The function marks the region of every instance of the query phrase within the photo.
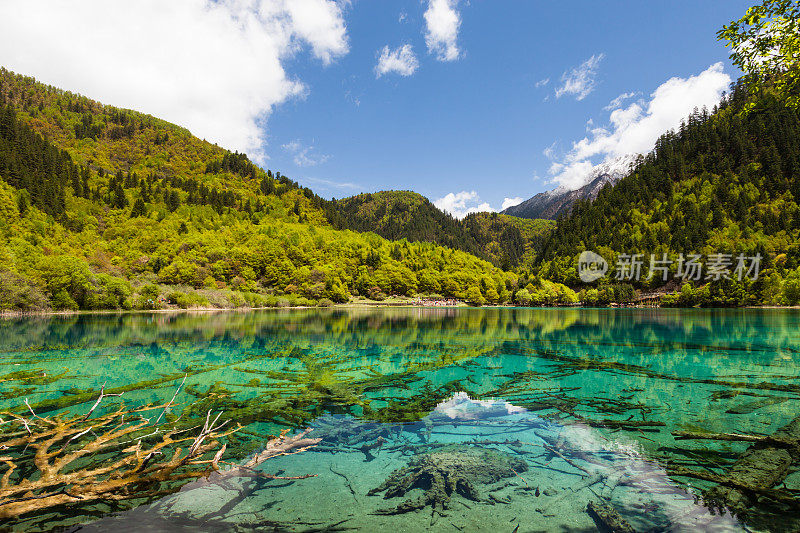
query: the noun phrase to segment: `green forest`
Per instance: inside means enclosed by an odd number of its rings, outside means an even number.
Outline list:
[[[757,279],[723,278],[706,282],[705,278],[684,284],[677,293],[664,300],[669,305],[702,305],[715,306],[799,304],[800,296],[800,112],[788,106],[768,87],[753,98],[746,82],[741,81],[732,86],[730,92],[714,110],[696,110],[678,130],[664,133],[650,154],[641,158],[633,172],[613,187],[604,188],[593,203],[583,202],[558,224],[544,244],[532,270],[536,275],[578,287],[577,257],[584,249],[600,253],[611,264],[610,277],[614,278],[618,254],[643,254],[647,266],[651,254],[676,258],[681,254],[759,254],[764,258]],[[660,275],[633,283],[637,288],[654,289],[665,283]],[[674,277],[678,264],[671,264],[670,277]],[[745,107],[754,102],[751,112],[744,112]]]
[[[470,253],[491,262],[504,270],[510,270],[530,261],[556,223],[549,220],[529,220],[496,213],[473,213],[460,220],[434,206],[426,197],[410,191],[382,191],[375,193],[366,193],[330,202],[328,211],[334,213],[333,220],[337,227],[359,231],[372,231],[388,239],[431,242]]]
[[[427,242],[391,241],[374,233],[359,233],[347,229],[338,207],[277,172],[256,167],[244,154],[232,153],[192,136],[187,130],[146,115],[101,104],[2,69],[0,73],[0,178],[0,308],[8,310],[153,309],[164,307],[246,307],[332,304],[360,297],[379,300],[389,296],[441,295],[477,304],[512,302],[515,293],[527,287],[549,304],[577,302],[576,294],[562,285],[525,278],[522,287],[518,275],[468,253]]]

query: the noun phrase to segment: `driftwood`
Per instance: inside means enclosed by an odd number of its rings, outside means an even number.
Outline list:
[[[696,478],[717,483],[717,485],[703,493],[703,499],[709,505],[721,510],[727,508],[737,515],[746,515],[756,502],[758,497],[766,497],[774,501],[796,506],[800,503],[793,492],[773,488],[787,478],[791,466],[800,456],[800,449],[797,445],[800,440],[800,417],[796,417],[792,422],[776,431],[773,435],[764,437],[751,435],[675,432],[676,439],[709,439],[727,441],[754,442],[723,475],[681,468],[669,468],[670,474]]]
[[[127,408],[120,403],[113,411],[98,415],[95,411],[104,399],[121,393],[109,393],[103,386],[90,409],[84,415],[64,414],[42,417],[25,401],[30,417],[8,411],[0,413],[3,432],[0,437],[0,519],[14,519],[30,513],[42,513],[60,506],[82,506],[100,501],[108,503],[134,499],[148,500],[174,492],[187,481],[208,476],[216,471],[220,477],[255,476],[277,479],[301,479],[312,475],[285,478],[257,472],[253,469],[269,458],[304,451],[320,440],[306,438],[308,430],[290,438],[286,434],[288,430],[266,444],[266,448],[245,463],[220,472],[222,457],[229,445],[221,441],[241,428],[227,428],[231,420],[220,421],[222,413],[212,416],[211,410],[195,425],[187,421],[180,427],[173,423],[151,423],[154,419],[158,422],[173,403],[177,394],[166,404]]]
[[[666,425],[664,422],[656,421],[648,421],[620,420],[606,419],[598,421],[582,419],[581,421],[592,427],[603,427],[619,429],[635,429],[664,427]]]
[[[762,443],[777,447],[788,447],[786,448],[800,447],[800,439],[794,438],[791,439],[774,436],[764,436],[744,434],[726,433],[712,433],[681,431],[671,433],[678,440],[713,440],[735,442],[751,442]]]
[[[600,528],[611,533],[635,533],[635,529],[610,505],[602,502],[598,502],[590,501],[587,506],[587,512],[595,521]]]
[[[263,450],[241,465],[231,464],[232,468],[222,471],[217,471],[208,478],[213,481],[235,477],[258,477],[270,479],[278,479],[287,480],[304,479],[317,476],[317,474],[308,474],[297,476],[274,476],[254,469],[267,460],[275,457],[300,453],[314,447],[320,442],[322,438],[307,438],[306,435],[313,430],[309,428],[293,436],[287,436],[289,430],[283,430],[279,436],[267,442]]]
[[[148,446],[140,440],[105,460],[95,461],[95,457],[118,447],[120,442],[141,433],[150,423],[141,413],[160,409],[164,406],[146,406],[130,410],[121,408],[114,412],[91,419],[81,416],[66,418],[56,417],[37,417],[29,421],[19,420],[26,428],[25,434],[4,440],[0,446],[8,454],[0,458],[7,468],[0,481],[0,518],[11,518],[61,505],[79,502],[84,503],[102,499],[113,501],[145,497],[160,493],[168,482],[191,479],[206,475],[210,469],[216,468],[217,457],[203,462],[202,457],[219,446],[219,439],[236,430],[220,431],[226,423],[214,425],[208,416],[205,424],[197,436],[185,436],[186,431],[169,430],[160,435],[161,440]]]

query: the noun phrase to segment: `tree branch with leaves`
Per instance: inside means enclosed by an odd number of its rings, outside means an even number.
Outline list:
[[[800,109],[800,4],[794,0],[764,0],[762,4],[751,7],[742,18],[724,26],[716,35],[719,39],[727,42],[726,46],[731,48],[731,60],[743,71],[753,93],[759,93],[767,83],[772,85],[776,94],[789,108]],[[751,111],[758,103],[750,102],[745,108],[745,112]]]

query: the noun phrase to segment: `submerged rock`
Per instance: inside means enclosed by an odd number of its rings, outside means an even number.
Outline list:
[[[397,514],[418,510],[428,506],[435,510],[442,510],[447,508],[453,493],[474,501],[480,500],[480,495],[474,484],[488,485],[528,470],[527,463],[521,459],[493,449],[462,445],[451,445],[415,456],[407,466],[392,472],[384,483],[369,491],[368,495],[375,495],[385,491],[384,499],[403,496],[413,489],[420,488],[425,491],[423,495],[415,499],[408,499],[394,508],[379,510],[379,514]]]

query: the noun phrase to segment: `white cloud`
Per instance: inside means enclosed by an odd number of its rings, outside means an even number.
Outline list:
[[[457,193],[449,193],[443,197],[434,201],[434,205],[438,208],[451,214],[458,219],[462,219],[471,213],[480,212],[492,212],[496,211],[487,202],[478,203],[480,199],[477,191],[462,191]]]
[[[557,141],[554,141],[550,146],[546,147],[543,151],[543,155],[549,159],[553,159],[555,152]]]
[[[263,122],[276,105],[306,93],[307,89],[303,83],[286,72],[284,62],[306,47],[325,65],[349,51],[342,4],[331,0],[158,0],[84,0],[76,3],[51,0],[8,0],[0,3],[0,65],[116,106],[136,109],[187,127],[194,134],[233,150],[245,151],[258,160],[267,138]]]
[[[453,61],[458,59],[461,54],[457,44],[457,39],[461,21],[460,15],[456,8],[458,0],[428,0],[428,7],[424,14],[426,26],[425,40],[429,53],[436,55],[437,59],[441,61]]]
[[[605,54],[593,55],[577,67],[563,73],[561,79],[562,85],[556,89],[555,96],[559,98],[564,95],[574,95],[577,101],[582,100],[595,89],[597,70]]]
[[[408,16],[406,12],[405,11],[401,11],[398,17],[398,22],[401,23],[407,22],[408,18]]]
[[[550,80],[550,78],[545,78],[540,80],[534,84],[536,88],[540,88],[545,86],[549,84]]]
[[[621,94],[612,100],[608,105],[604,107],[604,110],[609,111],[617,108],[621,106],[623,102],[634,97],[639,94],[635,92],[627,92]]]
[[[522,197],[516,197],[512,198],[506,197],[502,201],[500,209],[495,209],[487,202],[481,202],[480,197],[477,192],[473,191],[463,191],[455,193],[449,193],[433,202],[436,207],[443,211],[448,212],[458,219],[462,219],[471,213],[482,212],[498,212],[519,204],[526,199]]]
[[[518,197],[510,198],[506,197],[503,201],[501,207],[501,211],[513,206],[517,205],[521,203],[525,200],[523,197]]]
[[[551,164],[550,171],[553,181],[569,189],[575,189],[585,184],[585,179],[593,166],[592,161],[601,158],[604,163],[610,162],[620,157],[632,154],[642,154],[651,151],[658,137],[669,130],[677,128],[681,120],[687,117],[695,108],[711,107],[719,102],[722,94],[728,87],[731,81],[730,76],[723,72],[723,63],[716,63],[697,75],[686,78],[673,77],[662,84],[652,93],[650,101],[632,103],[627,107],[619,107],[610,112],[608,126],[591,129],[590,135],[576,142],[562,160]]]
[[[398,48],[391,50],[388,46],[384,46],[380,53],[377,64],[375,68],[376,78],[380,78],[383,75],[389,73],[396,73],[402,76],[410,76],[417,70],[419,64],[417,59],[410,44],[406,44]]]
[[[314,146],[304,146],[298,139],[281,145],[282,149],[293,156],[293,160],[296,165],[300,167],[309,167],[318,165],[327,161],[330,157],[329,155],[319,154],[314,154]]]

